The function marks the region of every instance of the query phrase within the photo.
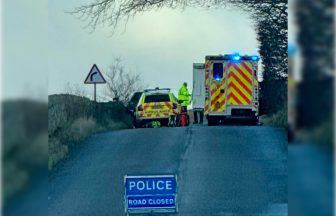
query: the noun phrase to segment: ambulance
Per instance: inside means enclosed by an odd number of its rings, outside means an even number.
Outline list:
[[[234,119],[248,120],[249,122],[256,123],[258,122],[258,111],[259,105],[258,96],[259,92],[258,79],[258,66],[259,56],[242,56],[238,54],[229,54],[227,55],[210,55],[205,57],[205,100],[204,109],[205,115],[208,121],[208,125],[216,125],[227,120]]]
[[[136,107],[135,114],[135,127],[144,127],[148,124],[154,122],[159,122],[163,126],[173,126],[174,122],[175,122],[176,116],[180,109],[180,106],[177,99],[174,95],[169,88],[156,88],[154,89],[148,89],[144,90],[142,94]]]

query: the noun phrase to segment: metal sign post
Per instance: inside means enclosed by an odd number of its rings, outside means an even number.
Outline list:
[[[96,83],[94,83],[94,100],[96,103]]]
[[[94,84],[94,100],[96,103],[96,84],[105,84],[106,82],[106,81],[102,74],[98,68],[96,64],[94,64],[91,69],[86,78],[84,82],[84,84]]]

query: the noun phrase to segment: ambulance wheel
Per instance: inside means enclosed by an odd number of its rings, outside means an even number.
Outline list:
[[[258,117],[254,117],[251,122],[252,125],[260,126],[261,124],[261,122],[259,122],[259,118]]]
[[[212,117],[208,116],[208,126],[214,126],[218,124],[218,120],[214,117]]]

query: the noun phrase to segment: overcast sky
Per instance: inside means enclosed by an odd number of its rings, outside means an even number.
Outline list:
[[[184,81],[192,84],[192,62],[204,62],[204,55],[238,52],[245,54],[257,54],[258,45],[252,23],[248,15],[237,9],[232,8],[213,10],[198,9],[176,10],[165,9],[157,11],[148,12],[137,16],[127,24],[125,33],[121,28],[112,38],[109,29],[100,26],[91,35],[87,29],[83,29],[84,23],[65,12],[89,0],[57,1],[35,0],[33,5],[30,0],[15,0],[11,1],[4,1],[3,6],[3,65],[4,97],[16,97],[22,95],[37,94],[48,88],[48,94],[63,93],[67,84],[83,86],[91,96],[94,86],[82,84],[92,64],[96,63],[104,74],[115,57],[121,57],[125,66],[130,70],[141,74],[145,83],[150,87],[171,87],[175,93]],[[103,85],[98,85],[98,95],[103,95]],[[43,85],[48,79],[48,86]],[[42,29],[48,29],[47,33]]]
[[[3,99],[25,97],[42,99],[46,99],[47,81],[48,42],[47,30],[47,0],[34,0],[33,5],[31,0],[6,0],[1,1],[2,31],[1,52],[2,51],[2,80],[1,84],[2,94]]]

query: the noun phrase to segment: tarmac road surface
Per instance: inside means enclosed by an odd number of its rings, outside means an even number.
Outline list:
[[[265,126],[218,126],[214,127],[202,126],[191,126],[186,128],[161,128],[125,130],[96,134],[85,141],[72,157],[61,164],[56,171],[50,174],[49,215],[109,215],[114,216],[125,215],[123,202],[124,186],[123,179],[125,174],[178,174],[178,199],[179,211],[176,215],[287,215],[287,137],[284,130]]]

